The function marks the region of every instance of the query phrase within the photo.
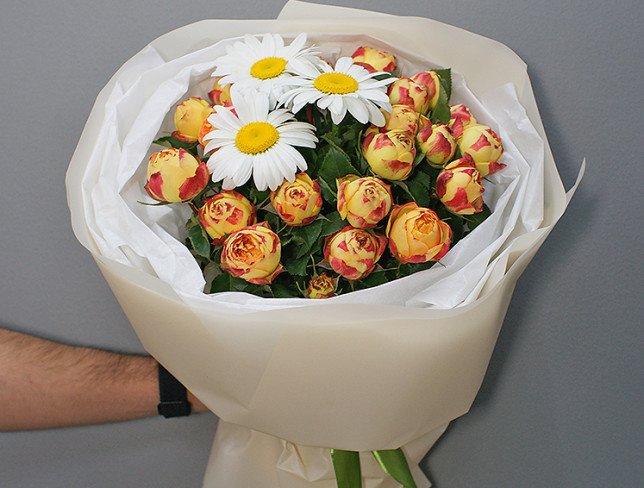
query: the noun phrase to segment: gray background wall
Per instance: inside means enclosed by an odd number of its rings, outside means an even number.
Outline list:
[[[485,381],[471,412],[455,423],[423,463],[438,488],[475,487],[636,487],[644,480],[642,414],[643,395],[642,370],[642,180],[642,98],[644,4],[639,0],[599,1],[498,0],[425,1],[339,0],[323,2],[400,14],[431,17],[496,39],[512,47],[527,63],[558,168],[567,187],[571,186],[583,155],[588,158],[588,172],[570,208],[520,280]],[[148,42],[171,29],[205,18],[275,18],[285,0],[193,0],[189,2],[71,0],[60,2],[2,0],[0,13],[0,325],[67,342],[139,352],[142,348],[88,253],[77,243],[70,229],[63,175],[96,95],[119,66]],[[199,487],[217,420],[211,414],[171,421],[155,418],[122,424],[37,432],[0,434],[0,488],[135,487]]]

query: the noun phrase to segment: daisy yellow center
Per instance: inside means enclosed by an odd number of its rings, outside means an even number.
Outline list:
[[[359,87],[358,82],[351,76],[341,73],[331,72],[333,73],[324,73],[316,78],[313,83],[316,89],[328,94],[346,94],[356,92]]]
[[[275,144],[279,138],[279,134],[277,130],[272,124],[265,122],[252,122],[242,127],[237,133],[235,140],[235,144],[240,151],[244,153],[253,155],[261,153],[267,150]]]
[[[277,57],[267,57],[256,62],[251,66],[250,73],[253,77],[258,78],[263,80],[277,77],[283,73],[286,67],[287,63],[285,59]]]

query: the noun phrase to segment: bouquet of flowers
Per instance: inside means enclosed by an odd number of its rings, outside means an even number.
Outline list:
[[[206,291],[243,291],[266,297],[330,298],[340,293],[382,284],[430,267],[491,213],[483,202],[483,178],[503,169],[501,140],[491,127],[478,123],[465,104],[448,106],[451,90],[450,69],[428,70],[405,77],[398,73],[395,55],[369,46],[358,46],[350,57],[339,57],[334,66],[306,45],[306,34],[299,34],[288,46],[280,34],[266,34],[262,38],[248,35],[228,48],[226,54],[215,59],[214,82],[208,94],[210,101],[195,96],[179,103],[173,114],[174,131],[154,142],[171,148],[154,152],[149,159],[145,188],[150,197],[164,204],[186,202],[194,212],[187,224],[187,243],[204,273]]]
[[[452,420],[468,412],[481,383],[517,279],[565,209],[568,201],[551,156],[523,62],[496,42],[428,19],[398,17],[290,1],[276,21],[203,21],[161,36],[127,62],[99,95],[67,174],[68,198],[75,235],[92,254],[146,349],[220,418],[204,486],[299,488],[430,486],[417,465]]]

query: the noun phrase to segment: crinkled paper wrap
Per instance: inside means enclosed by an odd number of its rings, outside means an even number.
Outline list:
[[[524,64],[510,49],[494,41],[429,19],[401,17],[290,1],[276,20],[248,21],[207,20],[190,25],[160,37],[127,62],[98,96],[67,173],[67,192],[74,230],[80,242],[91,252],[146,349],[221,418],[204,483],[206,487],[327,488],[335,486],[328,448],[362,451],[365,488],[384,488],[397,486],[381,472],[367,451],[404,447],[419,487],[431,485],[417,465],[452,420],[467,412],[480,386],[517,279],[566,208],[568,200],[548,146]],[[306,31],[328,56],[343,54],[361,42],[393,50],[408,71],[429,66],[451,66],[455,72],[453,103],[467,102],[479,120],[497,129],[504,141],[507,169],[486,181],[486,200],[495,213],[449,252],[438,267],[377,287],[323,301],[296,299],[265,299],[242,293],[202,294],[202,274],[180,239],[186,215],[180,206],[146,207],[135,202],[145,199],[142,187],[150,142],[169,127],[172,106],[187,96],[205,94],[216,56],[224,52],[223,39],[268,32],[290,35]]]

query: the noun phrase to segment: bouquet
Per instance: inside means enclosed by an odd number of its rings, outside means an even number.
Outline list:
[[[202,21],[162,36],[127,62],[100,93],[67,173],[68,199],[76,236],[92,254],[146,349],[221,418],[205,477],[204,486],[323,487],[427,487],[430,483],[417,465],[451,421],[468,411],[480,386],[517,279],[563,212],[571,193],[566,196],[547,144],[523,63],[501,44],[427,19],[405,18],[289,1],[278,21]],[[249,55],[264,48],[288,49],[298,62],[290,63],[295,84],[268,83],[269,88],[236,77],[236,46]],[[361,81],[369,86],[363,99],[326,96],[334,89],[359,91]],[[284,68],[277,59],[269,59],[255,68],[256,79]],[[419,96],[409,95],[409,87],[419,86]],[[358,89],[341,75],[354,76]],[[287,57],[268,54],[252,60]]]
[[[280,34],[248,35],[229,46],[225,55],[215,59],[214,81],[208,94],[210,101],[195,96],[182,101],[173,112],[173,132],[154,141],[170,148],[153,152],[149,160],[145,190],[160,205],[184,202],[194,211],[187,223],[187,245],[199,263],[209,292],[242,291],[266,297],[328,298],[343,293],[378,285],[428,268],[446,254],[449,249],[483,222],[491,210],[483,203],[483,178],[504,169],[502,141],[493,129],[478,122],[465,104],[448,106],[452,86],[450,69],[427,70],[405,77],[398,73],[396,55],[368,46],[357,46],[351,57],[339,57],[334,66],[306,44],[306,33],[298,34],[288,46]]]

